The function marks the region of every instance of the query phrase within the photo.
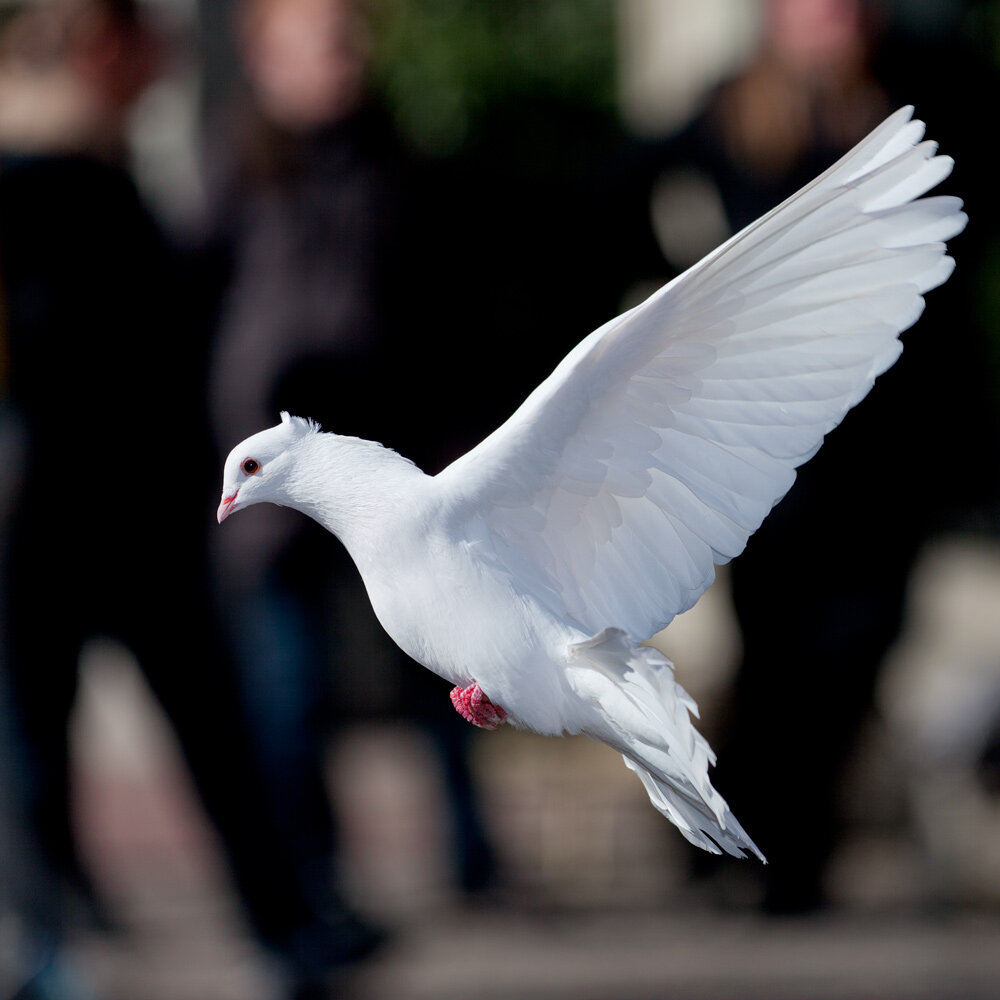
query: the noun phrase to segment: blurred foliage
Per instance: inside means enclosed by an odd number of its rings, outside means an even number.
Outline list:
[[[373,77],[403,133],[423,151],[443,155],[458,151],[474,137],[481,123],[495,110],[521,98],[545,99],[612,112],[615,99],[615,45],[614,0],[371,0],[375,43]]]

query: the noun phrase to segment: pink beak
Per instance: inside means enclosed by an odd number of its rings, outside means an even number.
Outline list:
[[[235,503],[238,493],[238,491],[227,497],[225,495],[222,499],[217,512],[217,518],[219,525],[223,522],[235,508]]]

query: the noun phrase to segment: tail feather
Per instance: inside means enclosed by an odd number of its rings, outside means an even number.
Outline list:
[[[654,807],[673,822],[690,842],[710,852],[745,857],[747,850],[766,861],[708,778],[708,768],[716,759],[706,740],[693,726],[690,715],[698,716],[695,703],[674,678],[671,662],[654,648],[635,646],[622,630],[610,628],[570,648],[575,656],[568,673],[571,685],[592,710],[592,718],[582,731],[618,750],[644,786]]]

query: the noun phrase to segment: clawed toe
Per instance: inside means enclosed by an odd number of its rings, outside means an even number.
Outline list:
[[[506,721],[507,713],[503,708],[491,702],[477,682],[465,688],[457,686],[450,693],[452,703],[460,715],[475,726],[488,730],[494,730]]]

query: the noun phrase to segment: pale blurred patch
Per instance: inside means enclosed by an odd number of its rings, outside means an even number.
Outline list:
[[[912,579],[908,621],[902,637],[885,668],[878,701],[890,729],[893,751],[902,770],[914,821],[926,893],[940,902],[1000,903],[1000,796],[990,795],[976,777],[976,766],[990,736],[1000,727],[1000,545],[980,539],[942,539],[927,549]]]
[[[674,130],[694,112],[705,93],[752,54],[759,34],[759,5],[740,0],[636,0],[618,0],[619,77],[619,100],[625,122],[639,134],[656,135]]]

